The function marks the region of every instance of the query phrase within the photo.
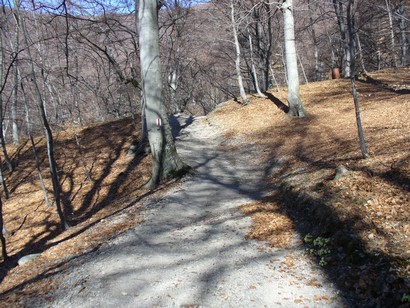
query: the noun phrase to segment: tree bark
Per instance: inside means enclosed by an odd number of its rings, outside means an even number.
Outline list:
[[[14,76],[13,82],[12,103],[11,107],[12,123],[13,141],[15,145],[19,145],[19,133],[17,119],[17,113],[18,91],[18,59],[17,55],[19,51],[19,43],[20,31],[19,22],[17,16],[13,13],[15,20],[16,24],[15,35],[15,42],[13,47],[15,55],[15,61],[13,67],[13,78]]]
[[[48,198],[48,194],[42,175],[40,164],[38,157],[36,148],[32,132],[32,128],[31,126],[29,112],[25,90],[21,79],[19,69],[18,72],[18,78],[20,82],[23,95],[25,111],[26,115],[25,119],[26,121],[27,130],[29,137],[33,153],[36,169],[39,177],[40,183],[41,186],[43,191],[44,199],[48,207],[50,208],[52,204]]]
[[[171,131],[163,100],[163,91],[159,45],[158,12],[157,14],[158,4],[156,0],[139,0],[137,9],[140,52],[141,74],[143,86],[143,94],[144,98],[147,129],[153,162],[152,163],[152,173],[150,181],[144,187],[151,189],[156,187],[162,179],[167,179],[179,176],[187,170],[187,165],[185,165],[177,153],[174,141],[172,137]]]
[[[358,130],[359,141],[362,155],[363,158],[367,158],[369,155],[367,149],[365,140],[361,121],[360,108],[357,92],[356,82],[355,77],[356,70],[355,63],[355,54],[354,33],[355,29],[354,14],[355,0],[349,0],[347,8],[347,21],[349,40],[349,52],[352,56],[350,64],[350,70],[351,74],[350,78],[352,87],[352,94],[354,101],[357,128]]]
[[[5,237],[3,233],[4,229],[3,212],[3,206],[1,198],[0,199],[0,231],[1,229],[0,236],[0,240],[1,244],[3,261],[7,259],[8,257],[6,247],[6,241]]]
[[[248,33],[250,50],[250,59],[252,72],[254,80],[255,88],[258,95],[258,96],[262,97],[266,97],[261,91],[259,86],[259,82],[257,74],[254,63],[253,53],[252,38],[250,33]]]
[[[284,28],[285,50],[285,56],[288,79],[288,97],[289,109],[288,116],[304,117],[305,115],[304,107],[300,98],[299,79],[297,64],[297,58],[294,27],[293,6],[292,0],[284,0],[281,8],[283,13],[284,19]]]
[[[391,49],[392,63],[394,68],[396,69],[398,65],[397,64],[397,58],[395,50],[395,37],[393,25],[393,20],[391,6],[390,0],[385,0],[386,8],[388,16],[389,23],[389,27],[391,44]]]
[[[3,126],[3,93],[0,92],[0,141],[4,157],[4,159],[7,165],[10,172],[13,171],[13,165],[10,159],[8,154],[4,137]],[[0,32],[0,85],[3,86],[3,82],[6,82],[5,80],[3,81],[3,62],[4,58],[3,51],[3,44],[2,35]]]
[[[243,84],[242,76],[241,71],[241,53],[237,30],[237,26],[235,18],[235,15],[234,0],[230,0],[231,14],[231,19],[232,31],[234,40],[235,52],[236,50],[235,66],[237,77],[238,84],[242,101],[242,103],[244,106],[249,104],[249,100],[247,97]]]
[[[21,19],[20,8],[18,0],[13,0],[14,4],[14,8],[19,19],[23,37],[23,41],[27,49],[27,53],[30,65],[32,79],[34,87],[35,94],[37,97],[37,103],[43,125],[45,129],[50,170],[57,212],[60,219],[60,224],[62,229],[65,230],[69,227],[61,205],[60,186],[59,180],[58,178],[56,162],[54,156],[54,144],[52,132],[47,119],[42,95],[37,82],[36,74],[28,42],[28,35],[24,20]]]
[[[342,42],[341,42],[344,50],[343,55],[343,66],[344,76],[345,78],[349,78],[351,74],[350,69],[351,53],[350,55],[349,42],[346,33],[346,27],[344,13],[343,4],[342,0],[333,0],[334,7],[337,19]]]
[[[309,17],[310,27],[313,43],[314,50],[313,51],[315,63],[315,69],[314,80],[316,81],[320,81],[321,79],[321,75],[319,59],[319,47],[314,24],[313,15],[313,9],[312,11],[310,0],[308,0]]]
[[[407,54],[408,46],[407,48],[406,29],[406,18],[404,17],[405,11],[404,5],[401,2],[398,7],[397,12],[399,16],[399,24],[400,34],[401,54],[401,65],[406,67],[407,63]]]

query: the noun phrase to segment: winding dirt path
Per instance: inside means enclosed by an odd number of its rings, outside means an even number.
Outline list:
[[[199,171],[194,175],[189,177],[161,199],[154,199],[145,204],[145,221],[141,224],[90,254],[78,259],[76,266],[70,268],[65,274],[64,282],[55,294],[49,294],[52,299],[47,305],[53,307],[177,307],[184,305],[191,307],[339,307],[343,306],[335,289],[325,279],[319,268],[306,259],[295,236],[295,244],[289,249],[268,249],[261,243],[244,239],[251,220],[238,212],[238,206],[263,196],[263,169],[252,165],[252,153],[243,147],[233,151],[227,151],[220,130],[216,127],[208,125],[204,118],[191,118],[180,116],[181,129],[177,147],[184,160]]]

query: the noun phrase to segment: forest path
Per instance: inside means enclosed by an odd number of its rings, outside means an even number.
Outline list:
[[[67,270],[63,283],[55,294],[50,294],[53,300],[47,304],[52,307],[178,307],[182,305],[190,307],[343,307],[334,288],[325,279],[320,269],[306,258],[296,240],[292,247],[285,249],[269,249],[263,243],[244,239],[252,220],[239,213],[238,206],[263,196],[263,168],[253,163],[255,154],[248,150],[242,145],[233,148],[223,139],[220,129],[207,123],[205,119],[179,116],[176,131],[180,133],[177,142],[178,151],[185,161],[196,169],[197,173],[184,179],[178,187],[174,188],[162,198],[154,198],[145,204],[145,221],[94,252],[78,259],[76,265]]]

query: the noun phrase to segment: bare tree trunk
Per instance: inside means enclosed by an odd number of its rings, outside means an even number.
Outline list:
[[[19,145],[19,133],[17,119],[17,113],[18,91],[18,59],[17,54],[19,51],[19,39],[20,29],[18,19],[14,14],[16,24],[15,35],[15,42],[13,47],[15,55],[15,61],[13,67],[13,78],[14,76],[13,82],[12,103],[11,108],[12,122],[13,140],[14,144]]]
[[[3,213],[3,206],[1,198],[0,199],[0,230],[2,230],[2,232],[0,232],[0,239],[2,251],[2,255],[4,261],[5,260],[8,258],[6,247],[6,241],[5,237],[3,233],[4,228]]]
[[[59,216],[61,228],[64,230],[69,227],[61,205],[60,186],[57,171],[56,162],[54,156],[54,144],[52,132],[47,119],[42,95],[37,82],[36,74],[28,42],[28,35],[24,20],[21,17],[19,4],[18,0],[13,0],[14,4],[14,8],[19,19],[23,37],[23,41],[27,49],[27,53],[30,65],[32,79],[36,96],[37,96],[37,103],[43,125],[45,129],[46,138],[47,142],[47,149],[51,176],[57,212]]]
[[[237,30],[237,26],[235,18],[235,15],[234,0],[230,0],[231,14],[231,21],[235,48],[236,52],[235,65],[237,77],[238,84],[242,101],[242,103],[244,106],[249,104],[249,100],[247,97],[243,84],[242,76],[241,71],[241,53],[240,46],[238,38]]]
[[[350,69],[350,64],[352,55],[350,54],[349,43],[348,39],[346,35],[346,29],[344,13],[343,4],[342,0],[333,0],[334,7],[338,23],[340,33],[343,47],[344,48],[343,59],[343,65],[344,77],[346,78],[350,77],[351,74]]]
[[[4,159],[7,165],[10,172],[13,171],[13,165],[9,157],[6,147],[5,138],[4,140],[3,123],[3,93],[0,93],[0,141],[4,157]],[[3,85],[3,73],[3,62],[4,58],[3,51],[3,47],[2,34],[0,34],[0,85]]]
[[[278,92],[281,92],[281,90],[277,81],[275,77],[275,75],[271,65],[269,66],[271,67],[269,67],[271,75],[276,87]]]
[[[407,63],[407,50],[408,50],[407,46],[406,31],[406,18],[404,17],[405,11],[404,5],[401,2],[398,7],[397,12],[399,16],[399,24],[400,34],[401,54],[401,65],[406,67]]]
[[[391,45],[391,51],[393,67],[396,69],[397,67],[397,58],[395,50],[395,38],[393,24],[393,20],[391,6],[390,0],[385,0],[387,13],[388,15],[389,22],[389,26]]]
[[[257,94],[261,97],[266,97],[261,91],[259,87],[259,82],[257,74],[254,63],[253,54],[252,38],[250,33],[248,33],[250,50],[250,57],[252,73],[254,78],[255,87]]]
[[[355,64],[355,49],[354,38],[355,24],[354,20],[355,8],[355,0],[349,0],[347,8],[347,20],[349,39],[349,45],[350,53],[352,57],[350,64],[350,70],[351,74],[350,78],[352,86],[352,95],[354,100],[356,119],[357,126],[360,146],[363,159],[369,156],[366,145],[361,121],[360,108],[357,92],[355,76],[356,71]]]
[[[143,92],[147,124],[148,136],[153,160],[152,165],[152,175],[150,180],[144,187],[151,189],[155,187],[159,184],[161,179],[166,179],[179,176],[187,170],[187,166],[183,163],[176,150],[163,100],[163,90],[159,49],[158,8],[156,0],[139,0],[137,10],[140,53],[141,73],[143,81]]]
[[[363,71],[366,75],[368,73],[365,67],[364,59],[359,35],[356,32],[356,38],[357,44],[359,55],[360,63]]]
[[[314,51],[313,49],[315,64],[315,81],[319,81],[321,80],[321,76],[319,60],[319,50],[318,41],[316,36],[316,32],[314,24],[313,16],[313,12],[310,5],[310,0],[308,0],[309,17],[310,27],[313,43]]]
[[[4,159],[7,165],[10,172],[13,171],[13,165],[9,157],[6,146],[4,137],[3,128],[3,93],[0,93],[0,141],[4,157]],[[3,73],[3,45],[2,36],[0,33],[0,85],[3,85]],[[1,169],[1,165],[0,163],[0,167]],[[3,188],[5,187],[4,185]],[[7,191],[6,189],[5,192]]]
[[[33,138],[32,129],[30,121],[29,110],[27,103],[27,99],[25,91],[20,75],[19,70],[18,73],[18,78],[20,82],[21,88],[23,95],[24,100],[24,104],[26,115],[25,117],[26,121],[27,130],[29,137],[33,153],[36,168],[42,189],[43,191],[44,199],[48,207],[50,208],[52,204],[49,199],[48,197],[48,193],[43,179],[40,165],[34,140]]]
[[[284,29],[285,49],[285,53],[286,65],[288,76],[288,97],[289,109],[288,116],[304,117],[305,115],[304,107],[300,98],[299,82],[299,78],[297,64],[297,57],[295,39],[294,25],[293,8],[293,4],[292,0],[284,0],[281,7],[284,17]]]

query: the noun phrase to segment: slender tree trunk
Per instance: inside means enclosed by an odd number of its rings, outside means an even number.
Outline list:
[[[295,39],[294,25],[293,8],[293,4],[292,0],[284,0],[281,8],[283,13],[284,19],[284,29],[285,49],[285,53],[286,65],[288,76],[288,95],[289,109],[288,116],[304,117],[305,115],[304,107],[300,98],[299,82],[299,78],[297,64],[297,57]]]
[[[13,83],[12,102],[11,109],[12,123],[13,141],[15,145],[19,145],[19,133],[17,119],[17,114],[18,92],[18,58],[17,54],[19,51],[19,39],[20,29],[18,21],[19,20],[15,17],[16,24],[15,35],[14,52],[16,56],[15,61],[13,67],[13,78],[14,76]]]
[[[398,7],[397,12],[399,16],[399,24],[400,34],[401,54],[401,65],[406,67],[407,63],[407,53],[408,47],[407,49],[406,29],[406,18],[404,17],[405,11],[404,5],[401,2]]]
[[[321,80],[321,76],[319,60],[319,50],[318,41],[316,36],[316,32],[314,24],[313,16],[313,12],[310,5],[310,0],[308,0],[309,15],[310,27],[314,48],[313,52],[315,63],[315,81],[319,81]]]
[[[344,49],[343,58],[343,66],[344,76],[345,78],[349,78],[351,74],[350,69],[351,53],[350,55],[349,42],[346,33],[346,27],[344,13],[343,5],[343,1],[341,0],[333,0],[334,7],[338,23],[340,33],[342,42],[341,42]]]
[[[257,74],[254,63],[253,54],[252,38],[250,33],[248,33],[250,50],[250,57],[252,73],[254,78],[255,87],[257,94],[261,97],[265,97],[265,96],[261,91],[259,87],[259,82]]]
[[[178,176],[182,173],[187,170],[187,166],[183,163],[176,150],[163,100],[163,91],[160,56],[159,49],[158,8],[156,0],[140,0],[137,7],[140,54],[141,74],[143,81],[143,91],[144,101],[146,105],[145,109],[147,124],[148,136],[153,160],[152,165],[152,175],[150,180],[145,187],[151,189],[155,187],[159,184],[161,179],[167,179]]]
[[[361,121],[360,108],[357,92],[356,82],[355,77],[356,70],[355,65],[355,49],[354,38],[355,24],[354,20],[355,8],[355,0],[349,0],[347,8],[347,20],[349,39],[349,45],[350,53],[352,57],[350,64],[350,68],[351,76],[350,78],[352,86],[352,94],[354,101],[356,118],[356,122],[358,131],[359,140],[362,156],[363,158],[367,158],[369,155],[367,149],[365,140]]]
[[[360,62],[362,69],[365,74],[368,74],[367,69],[366,71],[364,60],[363,53],[361,45],[360,38],[357,32],[356,34],[356,38],[357,44],[359,55]]]
[[[242,103],[244,106],[249,104],[249,100],[247,97],[243,84],[242,76],[241,71],[241,53],[240,46],[238,38],[237,30],[237,26],[235,18],[235,15],[234,0],[230,0],[231,14],[231,21],[235,48],[236,52],[235,65],[237,77],[238,84],[242,101]]]
[[[171,68],[171,70],[168,77],[168,83],[170,91],[171,104],[173,112],[174,113],[176,113],[180,111],[180,109],[179,105],[177,101],[177,68],[175,67],[176,68]],[[175,63],[174,65],[176,66],[179,64]]]
[[[46,138],[47,142],[47,149],[51,176],[57,212],[59,216],[61,228],[64,230],[69,227],[61,205],[60,186],[59,180],[58,178],[56,162],[54,156],[54,144],[52,132],[47,119],[42,95],[37,82],[36,74],[28,42],[28,35],[25,23],[21,17],[19,4],[18,0],[14,0],[14,8],[16,12],[17,16],[20,21],[21,30],[22,30],[23,41],[27,49],[27,53],[30,65],[31,73],[31,77],[33,82],[35,94],[37,97],[37,103],[43,125],[45,129]]]
[[[31,124],[30,121],[29,109],[27,103],[27,99],[26,95],[22,81],[20,77],[20,73],[18,70],[18,77],[23,95],[24,100],[24,104],[26,116],[25,115],[27,129],[33,153],[36,168],[42,189],[43,191],[44,199],[49,209],[52,205],[48,197],[48,193],[43,179],[39,160],[35,144],[33,137]]]
[[[309,83],[306,73],[304,69],[303,63],[298,53],[297,58],[299,60],[299,64],[302,71],[302,73],[304,77],[306,84],[308,84]]]
[[[9,192],[7,187],[6,182],[4,178],[3,172],[1,166],[0,168],[0,180],[3,192],[4,192],[6,199],[9,199]],[[0,167],[1,165],[1,158],[0,160]]]
[[[271,75],[276,87],[278,92],[281,92],[281,90],[277,81],[275,77],[275,75],[271,65],[269,66],[271,67],[269,67]]]
[[[397,64],[397,58],[395,50],[395,38],[393,24],[393,20],[391,6],[390,0],[385,0],[386,8],[388,16],[389,23],[389,27],[391,44],[391,49],[392,63],[394,68],[396,69],[398,65]]]
[[[9,157],[6,146],[3,129],[3,119],[4,121],[3,114],[3,93],[0,93],[0,141],[4,157],[4,159],[7,165],[10,172],[13,171],[13,165]],[[4,61],[3,46],[2,35],[0,32],[0,85],[3,85],[3,73],[3,59]]]
[[[2,255],[4,261],[5,260],[8,258],[6,247],[6,241],[5,237],[3,233],[4,228],[3,213],[3,206],[1,198],[0,199],[0,230],[2,230],[2,232],[0,232],[0,239],[2,251]]]

